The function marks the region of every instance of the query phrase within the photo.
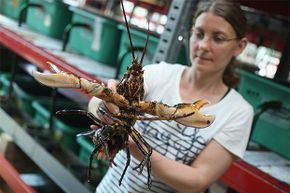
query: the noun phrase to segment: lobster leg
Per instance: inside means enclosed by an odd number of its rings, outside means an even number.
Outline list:
[[[130,164],[131,157],[130,156],[130,151],[128,147],[128,143],[126,141],[126,146],[127,160],[126,164],[120,179],[119,180],[119,185],[121,185],[121,183],[126,172],[128,167]]]
[[[88,182],[90,182],[91,176],[91,172],[92,162],[95,154],[98,154],[99,150],[100,152],[101,145],[99,144],[100,145],[96,145],[94,149],[91,153],[89,159],[89,166],[87,175],[88,177]]]
[[[119,119],[117,118],[124,117],[119,113],[114,114],[109,111],[105,105],[103,109],[103,107],[99,107],[98,109],[101,114],[108,117],[110,119],[116,123],[121,124],[119,125],[124,125],[127,124],[123,121],[122,121]]]
[[[78,114],[86,116],[92,120],[99,126],[101,127],[104,126],[104,123],[103,123],[92,114],[91,112],[83,110],[60,110],[55,113],[57,114]]]
[[[110,126],[106,126],[100,130],[96,131],[95,136],[100,143],[103,147],[105,151],[106,158],[109,162],[110,167],[112,163],[115,165],[114,161],[113,163],[111,156],[110,158],[110,154],[108,144],[105,139],[107,139],[103,137],[102,133],[104,129],[109,129],[106,127],[112,127]]]
[[[151,175],[151,166],[150,157],[152,153],[152,149],[150,146],[144,139],[141,135],[136,129],[132,128],[132,133],[129,134],[137,145],[139,149],[142,153],[144,157],[142,161],[141,161],[139,165],[132,169],[136,170],[139,169],[139,172],[137,173],[141,174],[145,165],[147,165],[148,174],[147,178],[148,182],[147,183],[149,190],[152,184]]]

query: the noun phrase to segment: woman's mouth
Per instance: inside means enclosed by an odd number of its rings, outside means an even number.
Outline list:
[[[196,56],[199,60],[209,61],[213,60],[211,58],[203,56]]]

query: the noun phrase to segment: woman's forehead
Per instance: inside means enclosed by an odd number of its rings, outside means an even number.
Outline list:
[[[199,28],[205,30],[207,30],[213,32],[222,32],[227,34],[230,33],[235,33],[235,32],[233,28],[230,24],[229,22],[228,22],[222,17],[210,12],[204,12],[197,17],[195,23],[193,27],[195,28]]]

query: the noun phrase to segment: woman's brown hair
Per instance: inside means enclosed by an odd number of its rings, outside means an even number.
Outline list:
[[[205,12],[209,12],[219,16],[225,19],[233,28],[235,32],[238,39],[245,37],[246,28],[247,24],[247,20],[243,11],[240,6],[240,5],[237,0],[201,0],[195,13],[194,20],[200,15]],[[238,75],[235,71],[235,67],[236,63],[235,58],[232,58],[232,59],[225,69],[223,76],[223,80],[226,85],[230,87],[234,87],[238,84],[239,80],[239,76]]]

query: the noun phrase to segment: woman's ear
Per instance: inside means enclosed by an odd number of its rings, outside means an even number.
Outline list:
[[[248,40],[247,39],[245,36],[244,39],[243,37],[240,41],[239,39],[238,45],[233,55],[236,56],[237,56],[241,53],[242,53],[245,48],[247,45]]]

